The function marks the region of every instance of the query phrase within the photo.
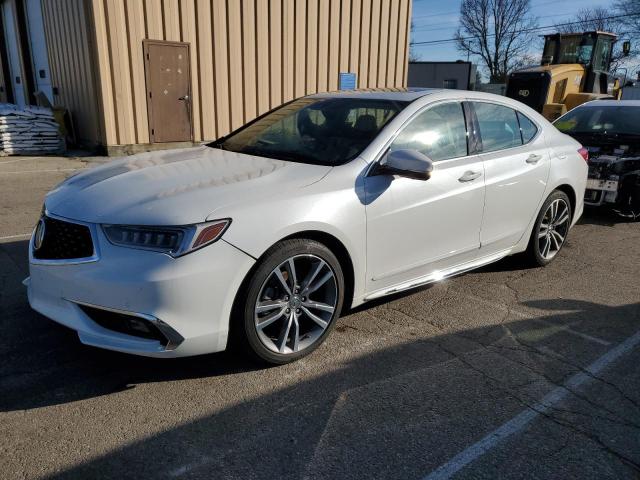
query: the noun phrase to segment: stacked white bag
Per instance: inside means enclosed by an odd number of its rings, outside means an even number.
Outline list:
[[[32,106],[21,108],[12,104],[0,103],[0,152],[9,155],[30,155],[59,154],[65,151],[65,143],[59,131],[59,127],[54,118],[53,112],[48,108]]]

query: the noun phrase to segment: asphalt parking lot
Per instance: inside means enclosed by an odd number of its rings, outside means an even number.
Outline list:
[[[605,479],[640,478],[640,223],[629,223],[600,212],[589,211],[571,233],[566,247],[548,268],[522,269],[517,259],[510,259],[436,285],[359,308],[342,318],[328,341],[311,356],[288,366],[263,369],[230,352],[179,360],[155,360],[98,350],[81,345],[74,333],[29,310],[22,281],[28,274],[27,235],[37,220],[45,191],[87,164],[73,159],[0,157],[0,478],[193,478],[292,479],[383,478],[406,479],[467,478],[562,478]]]

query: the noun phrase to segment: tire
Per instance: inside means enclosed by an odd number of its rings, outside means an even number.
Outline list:
[[[237,297],[231,329],[233,340],[256,359],[264,363],[280,365],[295,361],[313,352],[330,334],[342,309],[345,289],[343,272],[340,263],[334,254],[324,244],[308,239],[291,239],[279,242],[265,253],[247,278]]]
[[[536,266],[545,266],[555,259],[557,255],[564,245],[570,228],[573,214],[569,198],[563,191],[556,190],[551,193],[542,206],[539,213],[533,228],[526,254],[530,263]],[[551,219],[551,228],[546,227],[549,223]]]

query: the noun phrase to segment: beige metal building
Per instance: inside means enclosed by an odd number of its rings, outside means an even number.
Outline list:
[[[197,142],[218,138],[257,116],[293,98],[316,92],[339,89],[339,73],[356,73],[358,88],[399,87],[406,85],[408,36],[412,0],[0,0],[5,11],[3,32],[6,38],[13,31],[17,36],[16,46],[29,45],[19,39],[30,27],[18,14],[40,6],[52,101],[70,112],[78,138],[83,144],[104,146],[111,153],[175,142]],[[21,68],[23,78],[38,71],[38,67],[24,68],[29,59],[23,58],[13,68]],[[15,87],[13,93],[22,95],[26,103],[30,103],[30,93]],[[3,68],[5,80],[14,76],[10,65]],[[10,21],[16,22],[13,28],[6,28]]]

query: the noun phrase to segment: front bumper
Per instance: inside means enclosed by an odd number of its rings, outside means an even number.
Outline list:
[[[88,345],[134,354],[157,357],[174,357],[195,355],[220,351],[226,348],[231,310],[236,293],[255,260],[223,240],[177,259],[161,253],[114,246],[108,242],[99,227],[93,231],[100,252],[95,260],[80,263],[62,262],[53,264],[30,259],[30,277],[27,281],[29,303],[33,309],[53,320],[77,331],[81,342]],[[127,334],[103,326],[92,319],[87,308],[96,308],[141,319],[156,326],[167,341]]]

